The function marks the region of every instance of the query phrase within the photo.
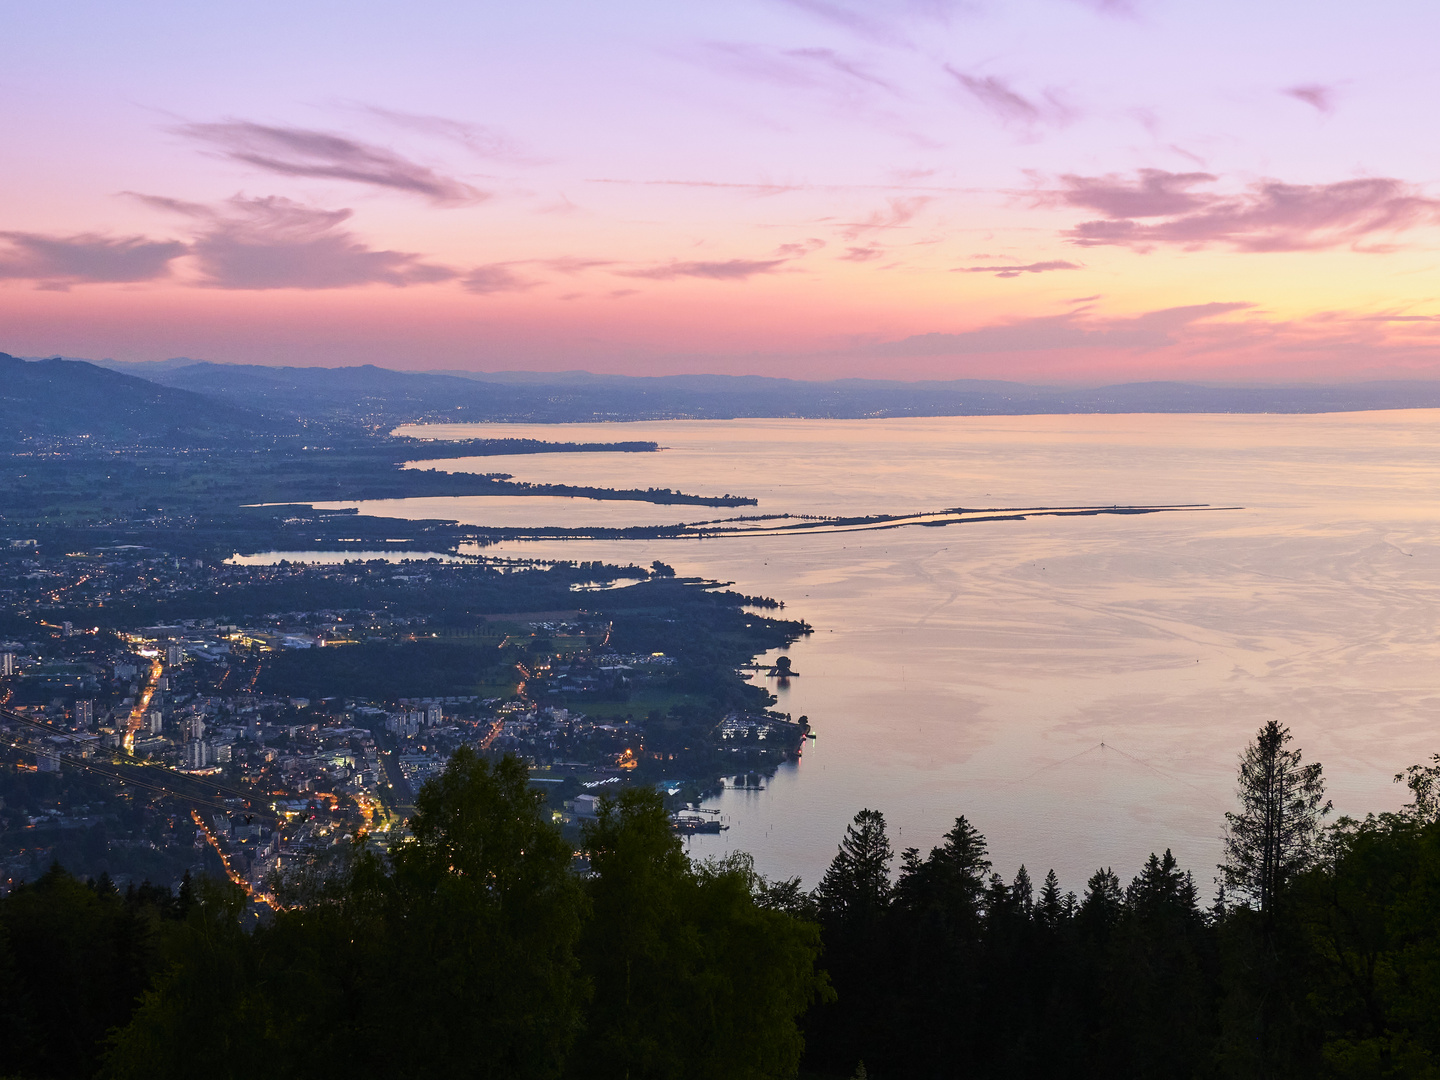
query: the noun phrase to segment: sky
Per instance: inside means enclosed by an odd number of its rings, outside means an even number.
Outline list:
[[[802,0],[441,2],[35,3],[0,0],[0,351],[141,361],[183,356],[220,362],[472,370],[579,370],[645,375],[701,372],[814,378],[993,378],[1062,383],[1147,379],[1314,381],[1440,377],[1440,160],[1436,154],[1440,6],[1430,2],[1333,3],[1328,0]]]

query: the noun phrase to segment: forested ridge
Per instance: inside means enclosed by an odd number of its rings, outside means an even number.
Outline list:
[[[1320,765],[1303,762],[1283,727],[1265,724],[1241,759],[1236,811],[1227,815],[1224,865],[1193,874],[1167,852],[1154,854],[1130,881],[1098,868],[1077,895],[1050,874],[998,874],[981,835],[963,816],[932,851],[893,851],[881,812],[857,813],[819,886],[761,879],[745,857],[696,864],[686,857],[656,792],[636,786],[607,801],[585,830],[580,870],[516,758],[491,761],[464,750],[419,795],[410,838],[382,856],[360,845],[335,866],[313,866],[283,883],[282,909],[256,927],[241,920],[244,898],[225,883],[188,879],[181,891],[77,881],[59,868],[0,899],[0,1075],[35,1077],[301,1076],[670,1077],[1436,1077],[1440,1037],[1440,758],[1402,773],[1412,799],[1401,812],[1330,822]]]

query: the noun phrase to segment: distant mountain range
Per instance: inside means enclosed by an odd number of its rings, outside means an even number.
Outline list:
[[[692,418],[826,417],[832,418],[1093,413],[1298,413],[1440,407],[1440,381],[1389,381],[1334,385],[1215,386],[1173,382],[1132,383],[1094,388],[1069,388],[983,380],[909,382],[851,379],[819,382],[752,376],[686,375],[647,377],[596,375],[584,372],[526,373],[401,372],[370,365],[342,368],[230,365],[180,359],[136,364],[55,359],[26,362],[0,353],[0,439],[30,435],[126,437],[169,442],[300,430],[305,423],[377,428],[419,420],[565,422]]]
[[[28,361],[0,352],[0,447],[14,450],[36,439],[94,439],[98,444],[205,445],[228,442],[236,438],[277,434],[294,424],[281,424],[257,411],[83,361],[59,359]]]

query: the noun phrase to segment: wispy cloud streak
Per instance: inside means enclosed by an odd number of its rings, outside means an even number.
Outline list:
[[[719,261],[694,261],[674,262],[654,267],[617,271],[621,276],[654,280],[670,280],[687,277],[726,281],[743,281],[757,275],[772,273],[791,260],[781,258],[764,260],[735,259]]]
[[[947,64],[944,69],[968,95],[1008,127],[1031,128],[1041,124],[1060,128],[1076,119],[1076,111],[1062,100],[1055,90],[1047,90],[1038,98],[1030,98],[1017,91],[1005,80],[997,76],[977,76],[957,69]]]
[[[280,175],[345,181],[422,196],[435,204],[450,206],[472,204],[488,197],[487,193],[384,148],[341,135],[294,127],[267,125],[241,120],[230,120],[221,122],[184,124],[175,129],[179,134],[217,148],[223,157]]]
[[[476,267],[461,279],[461,285],[469,292],[484,295],[525,291],[537,286],[541,282],[520,277],[508,265],[502,263]]]
[[[1323,84],[1303,84],[1284,89],[1282,93],[1306,104],[1323,114],[1332,114],[1336,107],[1334,88]]]
[[[956,272],[973,273],[992,273],[999,278],[1011,278],[1026,274],[1041,273],[1060,270],[1077,270],[1083,268],[1078,264],[1066,261],[1054,260],[1020,265],[1002,265],[980,266],[957,268]]]

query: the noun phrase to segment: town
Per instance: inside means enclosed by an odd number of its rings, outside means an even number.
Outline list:
[[[775,699],[749,678],[754,657],[807,633],[808,626],[769,617],[777,602],[728,593],[716,583],[677,579],[661,564],[646,568],[472,558],[253,565],[181,557],[135,545],[55,554],[24,540],[1,551],[0,710],[0,889],[37,877],[56,861],[88,876],[177,886],[186,873],[224,874],[262,903],[298,869],[340,857],[360,837],[381,851],[403,834],[417,791],[463,745],[494,757],[523,757],[556,822],[574,840],[602,794],[640,783],[663,791],[679,832],[716,831],[722,824],[697,809],[703,795],[727,784],[751,785],[802,751],[807,726],[771,709]]]

